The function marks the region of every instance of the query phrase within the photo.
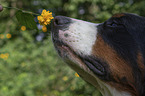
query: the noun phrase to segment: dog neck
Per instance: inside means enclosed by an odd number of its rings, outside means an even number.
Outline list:
[[[98,82],[99,86],[99,89],[103,96],[132,96],[130,93],[122,91],[119,91],[112,87],[108,85],[101,81]]]
[[[77,72],[79,73],[80,77],[89,83],[90,83],[98,89],[99,89],[99,90],[102,94],[104,96],[132,96],[129,92],[121,91],[119,91],[113,87],[112,87],[104,82],[102,81],[93,74],[89,69],[85,67],[80,64],[81,67],[77,66],[74,62],[70,62],[69,60],[69,64],[67,61],[66,63],[73,69]],[[87,72],[85,71],[82,70],[87,70]],[[91,78],[93,79],[90,79]]]

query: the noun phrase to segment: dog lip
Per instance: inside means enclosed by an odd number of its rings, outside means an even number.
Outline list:
[[[105,75],[105,72],[103,66],[101,69],[95,66],[91,63],[87,61],[85,61],[85,63],[90,69],[91,70],[96,74],[99,75]]]
[[[66,46],[67,46],[64,42],[57,39],[53,39],[54,44],[57,46],[63,46],[61,45]]]
[[[98,76],[102,78],[103,75],[104,77],[107,73],[106,72],[105,65],[106,67],[106,62],[105,62],[98,58],[92,55],[88,56],[86,56],[82,57],[83,61],[92,72]]]
[[[71,50],[72,50],[69,46],[62,41],[56,39],[56,40],[53,41],[56,43],[54,43],[56,47],[60,47],[64,49],[68,48],[67,49],[69,48]]]
[[[57,42],[56,40],[54,45],[55,47],[58,52],[58,53],[60,56],[61,57],[64,59],[67,58],[69,59],[69,55],[73,54],[76,55],[78,55],[72,50],[73,49],[68,46],[68,45],[61,41],[57,40]]]

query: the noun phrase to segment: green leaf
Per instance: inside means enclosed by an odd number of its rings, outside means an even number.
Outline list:
[[[34,20],[34,16],[32,14],[23,12],[20,10],[16,12],[16,17],[18,21],[21,25],[28,27],[26,28],[34,29],[38,30],[36,23]]]

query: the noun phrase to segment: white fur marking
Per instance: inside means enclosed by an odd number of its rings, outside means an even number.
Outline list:
[[[63,31],[64,30],[59,30],[59,38],[65,43],[69,46],[77,53],[84,55],[90,55],[92,52],[92,48],[96,40],[97,34],[97,24],[87,22],[79,20],[73,19],[73,23],[71,24],[70,25],[68,29],[69,30]],[[68,37],[65,36],[65,34],[68,34]]]

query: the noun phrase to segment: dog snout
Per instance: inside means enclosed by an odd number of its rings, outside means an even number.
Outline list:
[[[66,25],[70,24],[71,20],[69,17],[61,16],[57,16],[54,18],[53,25],[54,23],[54,27],[59,27],[68,26]]]

